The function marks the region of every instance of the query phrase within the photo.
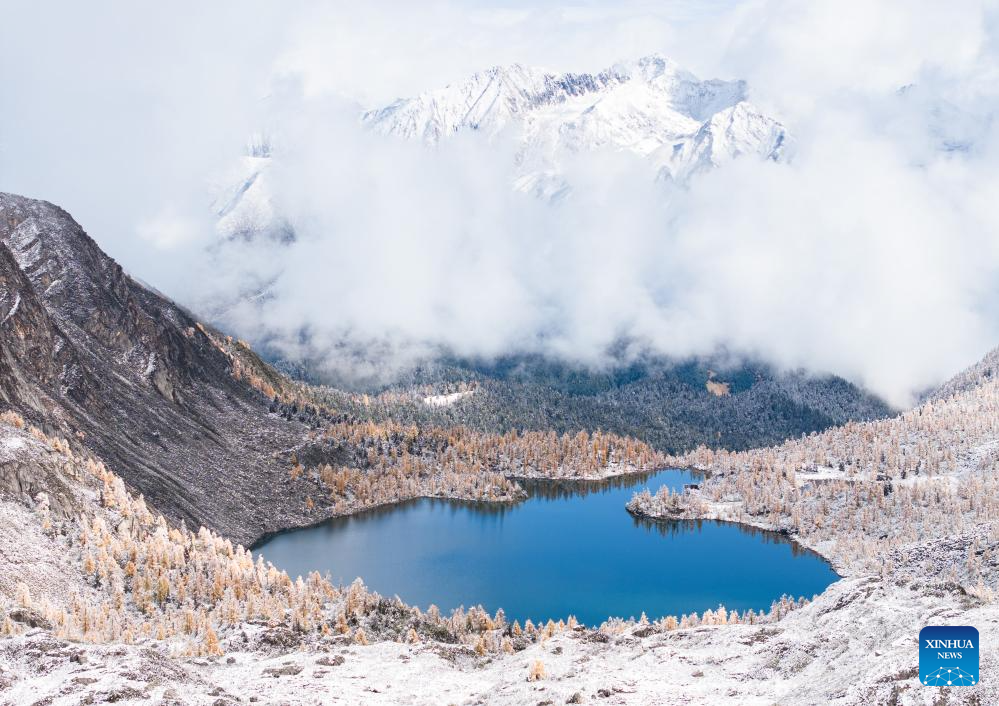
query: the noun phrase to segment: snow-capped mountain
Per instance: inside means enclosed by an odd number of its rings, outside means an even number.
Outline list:
[[[214,194],[212,206],[217,220],[217,230],[224,238],[255,237],[262,234],[283,240],[293,236],[285,221],[276,213],[271,197],[271,189],[268,183],[268,174],[272,159],[272,151],[265,137],[255,135],[248,144],[246,154]]]
[[[748,102],[745,81],[701,80],[666,57],[653,55],[628,63],[620,63],[598,73],[554,73],[517,64],[480,71],[462,81],[361,113],[359,121],[373,132],[390,137],[422,141],[430,148],[459,133],[474,131],[489,139],[508,133],[517,145],[513,158],[517,169],[514,187],[546,199],[560,198],[571,188],[562,174],[562,161],[569,155],[602,150],[626,151],[648,159],[652,177],[684,186],[696,174],[746,154],[762,159],[781,160],[789,154],[790,138],[784,126]],[[272,159],[281,159],[266,143],[255,138],[238,175],[215,199],[220,232],[228,236],[265,232],[283,239],[290,234],[270,203],[266,172]]]
[[[781,159],[788,147],[788,133],[778,121],[764,114],[747,101],[745,81],[701,80],[664,56],[652,55],[630,63],[616,65],[596,74],[554,73],[518,65],[488,69],[460,82],[366,112],[361,121],[377,132],[434,144],[463,131],[474,130],[491,137],[510,129],[521,144],[516,158],[522,175],[516,186],[552,196],[551,186],[558,183],[559,161],[564,154],[603,149],[627,150],[649,159],[659,176],[684,183],[697,171],[718,165],[745,153],[768,159]]]

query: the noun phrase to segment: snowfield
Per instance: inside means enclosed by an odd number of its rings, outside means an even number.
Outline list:
[[[423,403],[430,407],[448,407],[474,394],[474,390],[467,390],[448,394],[434,395],[423,397]]]
[[[41,629],[0,642],[0,698],[4,704],[47,703],[57,705],[115,700],[124,703],[203,704],[499,704],[584,703],[609,704],[946,704],[999,702],[999,663],[990,646],[999,638],[999,610],[941,586],[919,589],[870,577],[837,581],[816,601],[772,625],[735,625],[702,627],[661,634],[633,625],[615,633],[578,629],[509,655],[480,657],[464,646],[383,642],[361,647],[340,637],[308,644],[292,636],[284,646],[266,642],[267,627],[247,624],[234,634],[224,657],[172,658],[166,651],[148,646],[78,644],[55,639]],[[983,643],[980,685],[974,689],[925,687],[917,683],[917,634],[925,624],[968,624],[978,627]],[[531,665],[542,661],[546,678],[528,682]]]

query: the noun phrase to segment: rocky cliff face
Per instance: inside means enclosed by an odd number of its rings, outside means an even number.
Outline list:
[[[42,427],[64,435],[94,451],[169,518],[193,526],[203,524],[246,543],[263,533],[309,521],[303,498],[286,489],[289,463],[282,450],[290,450],[303,439],[304,426],[269,415],[263,395],[231,376],[231,362],[187,312],[130,278],[64,211],[48,203],[0,193],[0,402]]]

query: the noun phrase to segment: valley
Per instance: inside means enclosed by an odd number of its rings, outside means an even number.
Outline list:
[[[487,433],[505,433],[513,429],[552,430],[562,434],[599,429],[642,440],[662,453],[679,453],[702,445],[738,450],[776,444],[788,438],[844,423],[890,416],[892,409],[885,402],[838,377],[776,371],[769,365],[744,361],[736,364],[704,359],[676,361],[652,355],[594,371],[532,355],[506,356],[488,364],[468,359],[441,359],[418,366],[392,384],[362,384],[356,397],[322,384],[326,378],[297,366],[294,371],[312,380],[311,393],[352,409],[354,413],[445,426],[460,424]],[[427,391],[458,390],[449,396],[464,395],[445,406],[427,405],[423,399]],[[729,394],[718,396],[711,386],[725,386]],[[282,367],[279,355],[274,364]]]
[[[680,688],[686,700],[809,703],[918,702],[912,646],[918,626],[934,621],[967,622],[995,640],[997,490],[994,486],[999,412],[990,356],[914,409],[893,417],[829,427],[763,449],[730,451],[702,446],[671,455],[635,438],[600,431],[565,433],[458,424],[463,407],[491,398],[487,381],[448,405],[427,405],[426,396],[455,394],[455,387],[387,389],[374,396],[294,381],[270,368],[248,345],[206,325],[125,275],[63,211],[43,202],[3,194],[3,400],[0,490],[1,597],[0,697],[8,702],[77,703],[80,699],[171,703],[314,702],[317,698],[347,703],[532,702],[670,702]],[[778,532],[825,557],[842,577],[811,600],[754,597],[755,609],[719,606],[582,622],[553,608],[535,622],[470,605],[448,612],[379,595],[359,580],[329,581],[314,570],[294,578],[244,547],[269,534],[416,498],[485,501],[502,513],[526,512],[524,479],[592,480],[665,468],[696,468],[698,485],[620,496],[606,511],[626,528],[637,515],[660,550],[686,531],[675,522],[716,519]],[[987,652],[982,660],[981,702],[990,701],[997,664]],[[642,680],[643,669],[657,669],[668,679]],[[961,696],[942,688],[943,703],[960,703]],[[631,568],[651,559],[622,556]],[[702,390],[720,404],[739,395],[718,396]]]

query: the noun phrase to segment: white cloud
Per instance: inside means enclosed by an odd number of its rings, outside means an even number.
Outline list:
[[[140,276],[189,302],[270,286],[274,299],[229,313],[242,334],[274,337],[292,354],[329,352],[342,341],[383,346],[397,359],[444,343],[465,354],[540,349],[592,363],[622,334],[669,354],[706,353],[722,346],[762,356],[780,365],[840,373],[902,403],[915,390],[940,380],[999,342],[999,216],[992,205],[999,186],[994,120],[999,72],[995,3],[773,1],[744,3],[480,4],[349,3],[302,5],[294,15],[267,5],[228,4],[150,9],[105,5],[42,15],[28,5],[13,9],[0,37],[4,92],[0,113],[0,187],[52,199],[68,207],[109,251]],[[754,102],[781,116],[796,135],[798,151],[790,166],[742,160],[699,179],[689,191],[666,198],[637,157],[593,154],[567,166],[573,198],[551,207],[511,190],[510,146],[463,136],[432,150],[366,135],[356,124],[355,109],[440,85],[488,65],[516,62],[590,71],[656,49],[705,76],[748,78]],[[274,131],[281,151],[270,178],[276,202],[300,234],[296,245],[229,243],[207,261],[201,253],[212,237],[206,184],[227,168],[246,136],[263,124]],[[150,242],[167,250],[149,258]]]

